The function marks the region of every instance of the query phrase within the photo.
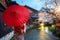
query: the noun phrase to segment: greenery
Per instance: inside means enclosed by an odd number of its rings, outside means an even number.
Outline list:
[[[60,31],[56,30],[57,27],[49,27],[49,32],[50,30],[53,34],[54,35],[60,38]]]
[[[49,27],[49,31],[54,32],[55,31],[55,27]]]
[[[11,39],[12,40],[14,40],[13,36]]]
[[[60,32],[56,32],[56,36],[60,38]]]

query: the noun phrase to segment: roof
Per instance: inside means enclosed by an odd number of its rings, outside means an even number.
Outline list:
[[[5,10],[7,8],[0,0],[0,4]]]
[[[0,12],[3,12],[7,7],[0,1]]]
[[[35,12],[38,12],[38,10],[32,8],[26,5],[23,7],[25,7]]]

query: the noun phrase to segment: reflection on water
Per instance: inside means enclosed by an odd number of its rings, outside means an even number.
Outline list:
[[[41,23],[39,28],[37,28],[41,30],[39,31],[44,31],[44,23]]]
[[[39,33],[41,40],[44,40],[45,39],[44,34],[45,36],[44,31],[44,23],[41,23],[39,28],[38,29],[40,30]]]
[[[48,27],[46,27],[45,28],[44,23],[41,23],[39,28],[38,29],[40,30],[39,33],[41,40],[45,40],[47,36],[46,36],[45,32],[48,33]]]
[[[48,33],[49,31],[48,32],[48,27],[43,25],[45,24],[43,23],[41,23],[39,28],[37,29],[40,29],[41,32],[45,32]]]

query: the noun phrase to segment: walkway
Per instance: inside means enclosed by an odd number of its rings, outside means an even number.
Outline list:
[[[41,31],[38,29],[34,29],[30,31],[25,34],[25,40],[59,40],[56,38],[52,35],[48,34],[45,32]]]

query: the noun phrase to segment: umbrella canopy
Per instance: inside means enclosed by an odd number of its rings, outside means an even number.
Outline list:
[[[17,26],[20,26],[27,22],[29,18],[29,13],[28,9],[23,6],[18,5],[14,5],[9,7],[2,13],[2,19],[5,24],[12,27],[15,26],[13,27]]]

